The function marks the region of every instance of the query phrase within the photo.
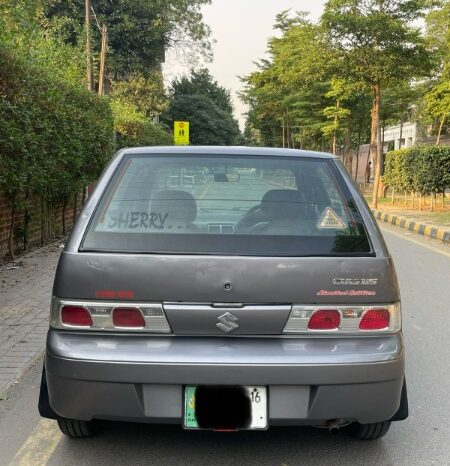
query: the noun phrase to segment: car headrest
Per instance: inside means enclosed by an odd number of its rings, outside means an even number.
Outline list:
[[[179,190],[165,190],[157,192],[153,199],[151,207],[152,212],[164,214],[168,214],[167,221],[167,225],[188,225],[195,221],[197,214],[197,207],[196,202],[191,194],[185,191]]]
[[[261,203],[262,210],[267,213],[275,217],[284,217],[291,213],[296,214],[304,207],[304,202],[302,194],[296,190],[278,189],[280,190],[269,190],[264,196]]]

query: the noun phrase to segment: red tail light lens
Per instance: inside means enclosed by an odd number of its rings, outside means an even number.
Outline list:
[[[143,316],[139,309],[135,308],[115,308],[113,312],[113,322],[114,326],[118,327],[133,328],[141,328],[145,327],[145,321]]]
[[[362,330],[381,330],[389,327],[390,319],[390,312],[386,309],[369,309],[363,316],[360,322],[359,328]]]
[[[309,321],[308,326],[308,330],[333,330],[338,328],[340,324],[340,313],[336,310],[316,310],[312,315]]]
[[[61,319],[63,324],[72,326],[87,327],[91,327],[93,323],[91,316],[89,312],[85,307],[81,306],[63,306],[61,310]]]

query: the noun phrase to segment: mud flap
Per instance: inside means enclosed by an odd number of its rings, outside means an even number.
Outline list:
[[[38,408],[40,415],[45,418],[57,420],[58,418],[57,414],[53,410],[50,405],[48,392],[46,375],[45,366],[45,361],[42,372],[40,389],[40,393],[39,397]]]
[[[399,421],[407,419],[409,414],[409,407],[408,403],[407,390],[406,379],[404,379],[402,389],[401,396],[400,405],[397,411],[394,415],[390,420],[391,421]]]

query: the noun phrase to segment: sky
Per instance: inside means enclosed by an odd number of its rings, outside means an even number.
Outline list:
[[[322,13],[325,0],[212,0],[212,4],[204,7],[203,11],[205,23],[211,27],[213,40],[217,41],[214,46],[214,61],[206,65],[220,85],[231,90],[236,115],[242,128],[245,121],[244,115],[246,108],[236,94],[243,87],[238,77],[249,74],[256,69],[254,62],[264,57],[266,52],[268,39],[275,34],[273,27],[276,15],[284,10],[291,9],[295,11],[309,11],[311,20],[317,20]],[[176,65],[174,58],[169,55],[166,65],[166,76],[187,72],[188,66]]]

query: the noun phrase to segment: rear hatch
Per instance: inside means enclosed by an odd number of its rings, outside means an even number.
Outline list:
[[[98,191],[85,212],[83,228],[77,227],[60,260],[55,280],[54,295],[62,299],[134,304],[161,303],[173,334],[180,335],[281,335],[285,328],[293,306],[365,306],[396,303],[399,298],[393,266],[367,208],[334,159],[313,157],[274,157],[239,154],[182,155],[140,154],[133,153],[122,157],[107,171]]]

